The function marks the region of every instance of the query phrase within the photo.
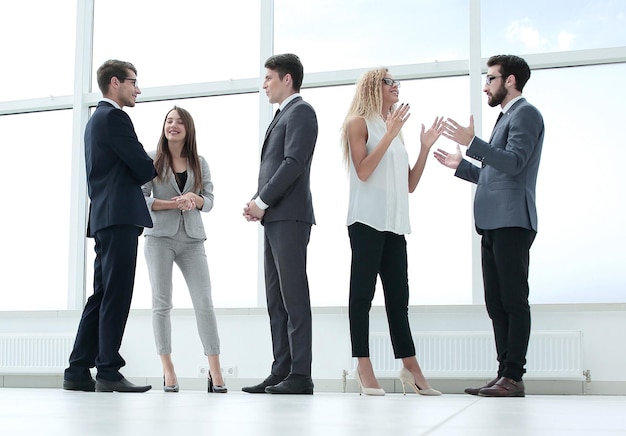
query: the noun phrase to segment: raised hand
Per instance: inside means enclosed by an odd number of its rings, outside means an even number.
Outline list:
[[[473,116],[470,116],[470,123],[468,127],[464,127],[460,125],[452,119],[448,118],[444,124],[444,128],[443,135],[447,138],[452,140],[458,144],[466,146],[471,142],[475,135],[474,122]]]
[[[432,146],[442,134],[444,129],[444,121],[443,117],[437,117],[430,128],[427,130],[425,130],[425,126],[426,125],[422,124],[421,129],[420,140],[422,148],[430,149]]]
[[[398,135],[401,129],[410,116],[409,110],[411,105],[402,103],[395,111],[389,113],[385,122],[388,133],[394,137]]]
[[[457,169],[460,163],[463,158],[460,149],[459,145],[457,144],[455,153],[449,153],[442,149],[437,149],[434,153],[435,159],[448,168]]]

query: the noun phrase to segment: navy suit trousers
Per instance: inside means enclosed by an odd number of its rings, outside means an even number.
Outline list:
[[[119,380],[123,377],[118,370],[126,364],[119,351],[129,312],[133,292],[137,252],[138,237],[143,228],[131,225],[119,225],[105,228],[95,233],[94,293],[87,301],[80,321],[74,347],[70,357],[70,366],[65,371],[65,380],[79,381],[90,377],[89,369],[95,366],[98,370],[97,378],[114,381]]]

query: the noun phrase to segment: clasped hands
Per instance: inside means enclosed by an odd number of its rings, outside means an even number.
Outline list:
[[[195,196],[191,192],[183,195],[171,198],[176,202],[177,208],[183,212],[192,210],[196,208]]]
[[[252,222],[261,221],[266,211],[260,208],[259,208],[255,201],[253,199],[247,203],[243,210],[243,216],[247,221]]]

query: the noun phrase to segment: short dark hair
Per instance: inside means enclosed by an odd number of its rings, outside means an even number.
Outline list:
[[[278,72],[280,80],[282,80],[286,74],[290,74],[292,78],[294,91],[299,92],[303,81],[303,66],[298,56],[290,53],[274,55],[267,59],[264,66],[267,68]]]
[[[516,79],[516,89],[521,92],[529,79],[531,74],[531,71],[528,65],[524,59],[518,56],[512,55],[496,55],[489,58],[487,62],[487,66],[490,67],[498,65],[500,66],[500,73],[504,76],[504,80],[510,75],[514,75]]]
[[[110,82],[112,77],[116,77],[122,81],[128,76],[128,70],[130,70],[137,74],[137,70],[132,63],[113,59],[111,59],[103,63],[97,70],[97,83],[103,95],[108,93]]]

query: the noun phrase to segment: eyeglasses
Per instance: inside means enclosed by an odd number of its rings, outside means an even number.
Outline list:
[[[394,86],[394,85],[399,88],[400,86],[400,81],[391,79],[392,78],[383,78],[382,80],[386,85],[390,86]]]
[[[485,83],[486,85],[490,85],[491,84],[493,80],[503,77],[504,76],[497,76],[487,75],[485,79]]]
[[[138,89],[137,80],[136,78],[122,78],[121,81],[127,81],[125,80],[131,81],[134,87]]]

